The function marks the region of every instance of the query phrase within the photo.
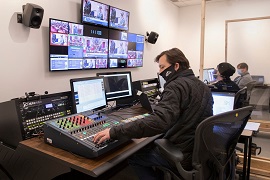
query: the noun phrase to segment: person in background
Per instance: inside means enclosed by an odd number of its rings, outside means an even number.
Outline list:
[[[125,50],[123,46],[123,42],[120,42],[119,50],[118,54],[125,54]]]
[[[90,0],[85,0],[84,3],[85,4],[84,7],[84,15],[86,16],[90,16],[91,10],[91,4]]]
[[[234,81],[239,87],[241,89],[246,86],[249,82],[253,81],[253,80],[249,72],[248,71],[248,66],[247,64],[243,62],[243,63],[238,64],[237,67],[237,71],[240,76],[237,76],[234,80]]]
[[[164,133],[163,138],[167,139],[183,152],[184,159],[181,163],[185,170],[189,170],[193,169],[192,164],[192,157],[194,142],[195,131],[198,124],[204,120],[204,119],[213,115],[213,99],[210,89],[201,81],[196,77],[190,68],[188,59],[185,56],[182,51],[177,48],[172,48],[172,49],[164,51],[156,57],[155,62],[159,63],[159,73],[165,80],[164,90],[159,101],[151,115],[141,119],[109,128],[99,132],[95,135],[93,141],[98,144],[110,139],[117,139],[126,138],[130,139],[135,138],[149,137]],[[169,162],[160,154],[159,150],[154,144],[150,144],[134,154],[129,160],[129,164],[133,167],[140,180],[141,179],[158,179],[160,178],[151,166],[163,166],[175,171],[176,167]]]
[[[124,14],[125,13],[121,12],[120,23],[121,26],[125,26],[126,24]]]
[[[240,89],[236,83],[229,78],[235,73],[235,69],[230,63],[224,62],[222,63],[220,63],[217,67],[217,80],[219,81],[213,84],[214,88],[214,89],[211,90],[225,91],[236,92],[240,90]]]
[[[111,19],[110,17],[111,25],[113,25],[115,24],[116,16],[116,12],[115,8],[112,8],[111,11],[111,15],[110,13]]]
[[[98,19],[103,20],[102,6],[99,6],[99,10],[97,16]]]

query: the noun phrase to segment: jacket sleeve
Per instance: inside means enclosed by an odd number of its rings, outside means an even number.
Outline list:
[[[251,80],[247,77],[243,76],[240,80],[238,86],[240,89],[244,88],[250,81],[253,81]]]
[[[140,119],[123,125],[115,126],[110,129],[110,135],[111,139],[132,138],[137,138],[148,137],[163,133],[167,131],[170,127],[174,125],[178,118],[180,113],[180,109],[181,95],[179,94],[179,90],[177,90],[172,86],[168,87],[163,91],[161,99],[157,106],[156,106],[153,114],[143,119]]]

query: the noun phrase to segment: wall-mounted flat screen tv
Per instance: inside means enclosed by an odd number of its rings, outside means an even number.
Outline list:
[[[127,31],[129,30],[129,19],[130,13],[127,11],[114,7],[110,6],[109,23],[109,28],[112,28]]]
[[[91,0],[82,0],[81,3],[81,11],[82,23],[85,24],[101,25],[102,26],[108,27],[108,21],[109,9],[109,5],[107,5],[103,3]]]
[[[54,19],[50,18],[49,23],[49,31],[50,35],[49,49],[50,71],[70,70],[95,69],[106,69],[108,62],[108,29],[100,27],[80,24],[71,22]]]
[[[143,58],[144,46],[145,38],[143,35],[139,34],[132,33],[128,33],[128,54],[127,63],[127,67],[142,67],[143,65]]]
[[[125,68],[127,67],[128,49],[127,33],[122,31],[111,29],[109,31],[109,58],[108,67],[111,68]]]

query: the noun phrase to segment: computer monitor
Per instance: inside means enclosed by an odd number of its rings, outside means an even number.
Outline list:
[[[109,9],[109,5],[99,2],[91,0],[81,0],[81,17],[82,23],[86,23],[95,25],[99,25],[103,26],[108,27],[108,19]]]
[[[212,83],[216,81],[216,77],[215,79],[214,75],[216,72],[217,71],[213,68],[206,68],[208,69],[203,69],[203,77],[202,81],[208,84],[208,83]]]
[[[106,107],[107,103],[106,98],[104,85],[104,81],[103,77],[87,77],[85,78],[81,78],[71,79],[70,81],[73,105],[73,108],[75,113],[79,113],[94,110],[102,109],[102,108]]]
[[[260,75],[253,75],[251,76],[254,81],[256,81],[256,84],[254,85],[259,86],[264,86],[264,76]]]
[[[109,28],[113,28],[121,30],[128,31],[129,27],[129,17],[130,13],[127,11],[114,7],[110,6],[109,24]]]
[[[213,113],[214,115],[222,113],[233,110],[234,107],[235,93],[229,92],[212,92],[213,100],[214,100],[213,109]]]
[[[118,99],[123,98],[130,97],[133,95],[132,92],[132,83],[131,72],[129,71],[127,72],[113,72],[101,73],[97,73],[97,76],[102,76],[104,77],[104,81],[106,93],[107,100],[109,101]]]

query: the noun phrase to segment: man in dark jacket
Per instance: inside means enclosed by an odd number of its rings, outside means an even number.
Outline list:
[[[163,52],[157,56],[155,61],[159,63],[160,74],[166,81],[161,97],[161,98],[152,115],[145,118],[122,125],[113,127],[105,130],[96,134],[93,142],[100,143],[110,138],[112,139],[129,138],[139,138],[153,136],[159,134],[164,133],[163,138],[169,139],[173,143],[184,153],[183,167],[187,170],[192,169],[192,153],[194,145],[194,136],[197,125],[206,118],[213,115],[212,109],[213,101],[210,89],[202,82],[195,77],[193,71],[189,67],[189,62],[183,53],[177,47]],[[140,179],[152,179],[156,178],[156,174],[152,168],[152,166],[164,166],[171,169],[175,168],[165,159],[161,156],[158,150],[153,144],[135,153],[129,160],[130,164],[135,170]]]
[[[220,63],[217,67],[217,80],[219,81],[212,85],[214,85],[214,89],[211,90],[214,90],[221,91],[238,92],[240,89],[236,83],[229,78],[235,73],[235,69],[230,63],[224,62],[222,63]]]

